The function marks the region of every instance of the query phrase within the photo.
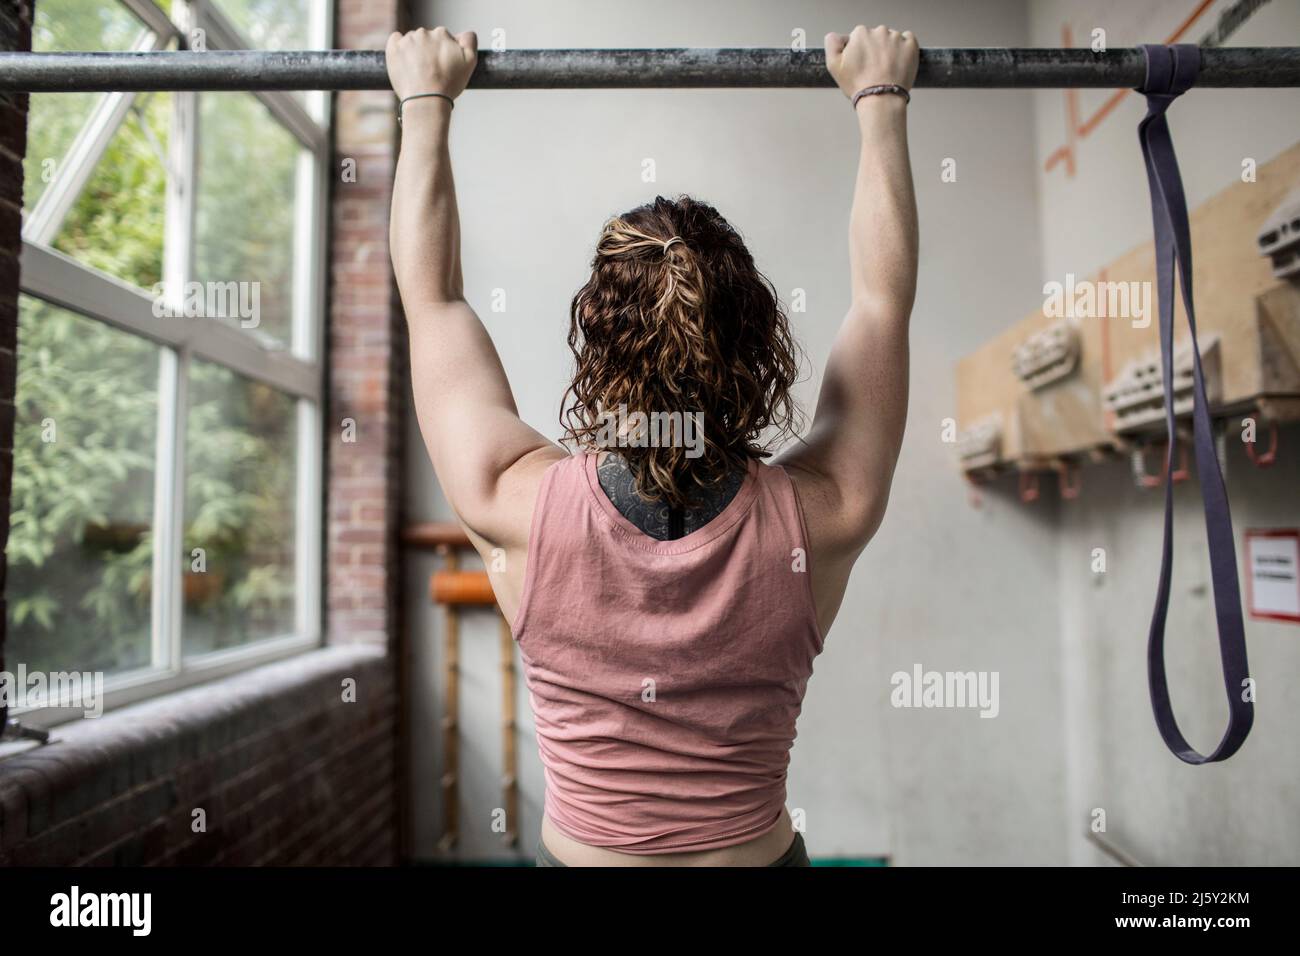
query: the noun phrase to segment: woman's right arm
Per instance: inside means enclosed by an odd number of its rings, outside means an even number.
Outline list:
[[[454,36],[442,28],[391,35],[385,55],[394,93],[409,100],[404,104],[401,144],[393,188],[390,233],[391,256],[410,335],[411,377],[417,418],[440,485],[457,516],[482,554],[498,547],[521,553],[526,549],[528,529],[541,472],[564,453],[520,419],[506,374],[490,336],[464,297],[460,252],[460,223],[449,145],[452,102],[465,88],[476,65],[477,41],[472,31]]]

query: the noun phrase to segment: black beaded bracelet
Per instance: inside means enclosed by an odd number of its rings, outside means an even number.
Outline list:
[[[860,99],[865,96],[888,93],[903,96],[906,102],[910,102],[910,92],[905,88],[896,84],[882,84],[863,88],[853,95],[851,106],[855,110]]]

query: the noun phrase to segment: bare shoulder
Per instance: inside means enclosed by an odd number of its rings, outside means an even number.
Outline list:
[[[465,528],[477,548],[482,554],[499,547],[513,552],[526,550],[533,512],[544,475],[551,466],[570,457],[569,453],[560,446],[547,442],[528,451],[502,470],[496,482],[495,493],[492,497],[491,519],[483,529]]]
[[[777,460],[789,476],[797,494],[809,540],[809,547],[815,556],[834,561],[847,560],[851,563],[867,544],[878,522],[866,521],[856,498],[850,499],[836,481],[798,456],[783,454]]]
[[[548,468],[571,457],[562,447],[548,443],[527,452],[503,471],[498,479],[492,504],[490,526],[478,531],[462,523],[489,573],[498,604],[507,621],[513,624],[523,595],[530,531],[542,483]]]
[[[787,472],[795,489],[806,530],[812,588],[820,632],[826,634],[838,613],[853,566],[870,539],[872,529],[866,529],[858,509],[847,503],[841,489],[825,474],[803,462],[796,455],[784,456],[778,462]]]

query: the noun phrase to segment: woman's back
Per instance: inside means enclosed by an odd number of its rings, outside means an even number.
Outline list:
[[[521,601],[513,626],[526,669],[546,783],[546,816],[563,834],[583,844],[633,854],[691,853],[739,844],[772,830],[783,814],[787,765],[801,703],[821,644],[808,572],[807,543],[795,489],[783,469],[752,461],[740,489],[716,518],[680,539],[656,540],[638,529],[610,502],[599,485],[596,454],[585,453],[559,460],[544,472],[534,510]]]

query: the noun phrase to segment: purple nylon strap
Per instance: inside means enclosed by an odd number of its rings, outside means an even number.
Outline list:
[[[1147,77],[1138,91],[1146,96],[1148,111],[1138,129],[1149,182],[1154,224],[1159,322],[1168,442],[1165,475],[1165,509],[1160,577],[1148,642],[1149,687],[1157,726],[1170,751],[1190,765],[1223,761],[1237,751],[1249,733],[1254,718],[1253,701],[1247,697],[1248,666],[1233,534],[1227,495],[1216,452],[1197,341],[1192,289],[1192,253],[1186,201],[1166,117],[1168,106],[1196,82],[1201,57],[1196,45],[1181,44],[1172,46],[1144,45]],[[1228,726],[1218,746],[1206,756],[1193,749],[1179,729],[1171,705],[1164,661],[1164,636],[1171,584],[1173,529],[1173,466],[1177,439],[1172,388],[1175,265],[1192,343],[1194,383],[1193,426],[1196,467],[1203,501],[1223,677],[1229,710]]]

